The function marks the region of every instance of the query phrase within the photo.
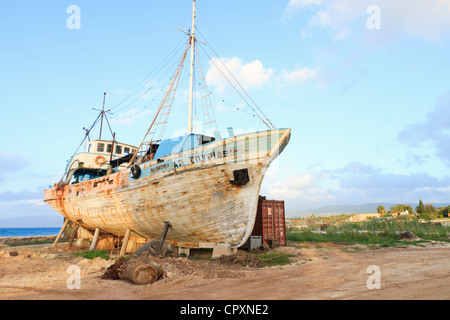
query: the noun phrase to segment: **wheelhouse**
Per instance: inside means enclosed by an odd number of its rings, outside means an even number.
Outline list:
[[[137,147],[126,144],[115,142],[103,140],[93,140],[88,143],[86,153],[91,154],[113,155],[113,158],[118,157],[122,157],[127,155],[132,154],[136,151]]]
[[[86,150],[73,156],[69,161],[66,171],[67,176],[66,181],[74,184],[82,181],[94,179],[116,172],[127,167],[122,164],[130,162],[131,157],[136,151],[138,147],[131,145],[114,141],[102,140],[94,140],[87,143]]]

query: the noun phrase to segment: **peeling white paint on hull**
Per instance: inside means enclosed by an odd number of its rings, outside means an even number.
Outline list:
[[[201,244],[214,244],[225,243],[237,247],[245,243],[253,228],[257,209],[258,197],[265,172],[273,160],[289,141],[290,129],[271,131],[239,136],[213,143],[203,147],[179,154],[169,156],[159,162],[153,161],[141,165],[143,175],[138,179],[131,178],[129,170],[121,171],[108,176],[71,185],[45,190],[45,201],[68,219],[90,230],[97,228],[105,232],[121,236],[129,229],[141,236],[148,239],[159,237],[163,229],[165,220],[172,224],[167,235],[167,240],[183,246],[197,247]],[[237,170],[247,170],[249,182],[242,186],[234,185],[230,181],[234,179],[233,173]],[[222,157],[217,156],[223,151]],[[197,162],[196,157],[202,161]]]

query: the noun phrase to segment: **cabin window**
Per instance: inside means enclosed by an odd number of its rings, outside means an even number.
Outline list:
[[[130,152],[130,148],[128,147],[124,147],[124,152],[125,154],[129,154]]]
[[[103,143],[98,143],[97,148],[97,152],[104,152],[104,150],[105,144]]]
[[[90,153],[91,148],[91,144],[89,144],[88,147],[88,153]]]
[[[111,153],[112,147],[112,145],[111,144],[107,144],[107,151],[105,152],[110,153]]]
[[[116,146],[116,154],[122,154],[122,146],[118,146],[120,145]]]

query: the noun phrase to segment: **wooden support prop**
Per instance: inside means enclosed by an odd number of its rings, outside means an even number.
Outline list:
[[[90,251],[94,251],[97,243],[100,231],[100,229],[98,228],[95,229],[94,237],[91,244]]]
[[[122,246],[120,252],[119,257],[124,257],[126,252],[126,247],[127,249],[129,239],[131,234],[131,230],[129,229],[127,229],[125,234]]]
[[[69,222],[69,221],[70,220],[66,219],[58,235],[53,244],[53,247],[56,247],[66,228]]]
[[[66,250],[69,250],[72,246],[74,240],[77,234],[79,227],[79,225],[76,225],[74,231],[69,240],[68,246],[67,246]]]

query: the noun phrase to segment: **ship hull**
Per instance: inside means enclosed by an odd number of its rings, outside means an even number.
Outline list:
[[[56,187],[45,190],[45,201],[66,218],[88,230],[99,229],[104,232],[119,236],[130,230],[143,238],[150,239],[160,236],[166,221],[172,223],[166,239],[176,245],[188,247],[211,246],[218,244],[228,244],[237,248],[245,243],[252,231],[256,215],[259,194],[264,175],[273,159],[284,149],[290,138],[290,129],[261,132],[239,136],[212,143],[202,147],[139,165],[142,171],[138,178],[133,178],[128,169],[104,177],[75,184]],[[235,172],[248,172],[248,181],[235,182]]]

